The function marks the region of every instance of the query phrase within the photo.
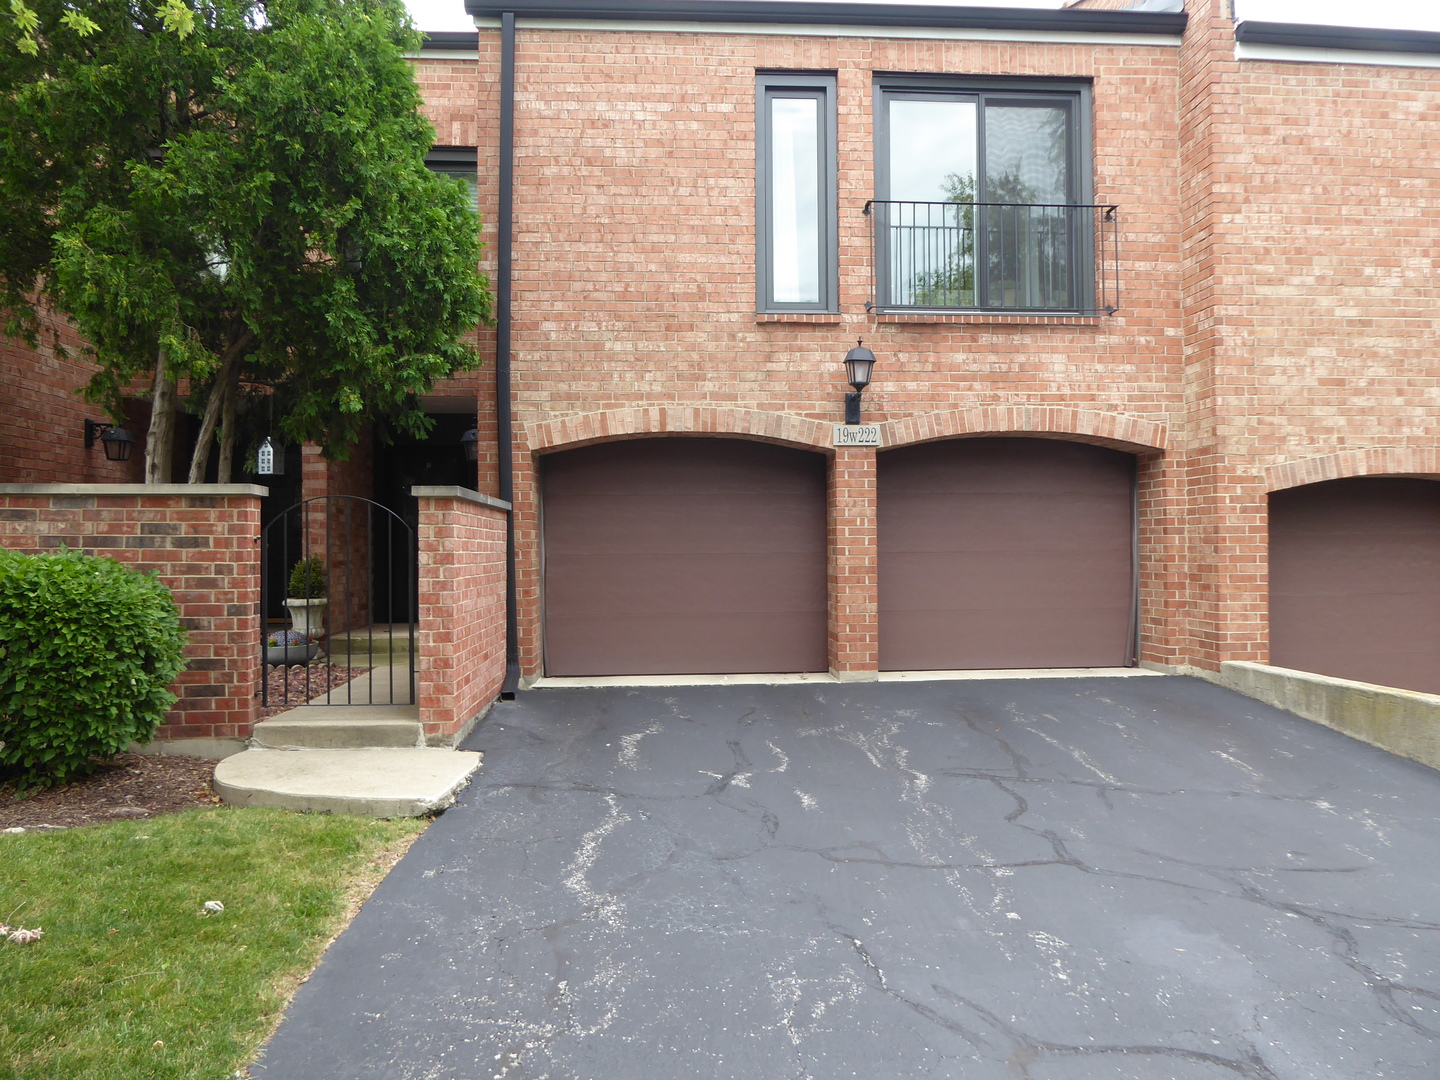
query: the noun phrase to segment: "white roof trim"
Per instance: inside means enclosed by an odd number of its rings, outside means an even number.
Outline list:
[[[1317,63],[1333,65],[1353,65],[1440,68],[1440,54],[1386,52],[1373,50],[1345,50],[1236,42],[1235,60],[1250,61]]]
[[[1179,47],[1181,36],[1130,34],[1113,34],[956,28],[773,24],[516,18],[517,29],[536,30],[573,30],[595,32],[708,34],[987,41],[1063,44]],[[499,28],[499,18],[475,18],[477,29]]]

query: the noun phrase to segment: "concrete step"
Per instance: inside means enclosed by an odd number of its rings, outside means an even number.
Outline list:
[[[336,663],[351,666],[373,666],[385,664],[408,664],[411,648],[408,626],[393,627],[380,624],[373,627],[359,628],[330,635],[326,641],[326,652]]]
[[[416,706],[378,707],[302,706],[256,724],[252,737],[253,746],[269,749],[330,749],[397,748],[424,746],[423,735]]]
[[[298,811],[358,814],[379,817],[417,817],[449,807],[480,765],[481,754],[447,749],[407,748],[285,750],[251,749],[222,760],[215,769],[214,791],[231,805],[274,807]]]

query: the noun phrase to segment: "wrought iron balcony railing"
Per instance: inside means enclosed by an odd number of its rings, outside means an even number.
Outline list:
[[[1077,205],[869,200],[863,211],[871,220],[873,301],[867,307],[881,312],[928,311],[1000,311],[1011,313],[1113,314],[1119,307],[1118,262],[1118,207],[1110,205]]]

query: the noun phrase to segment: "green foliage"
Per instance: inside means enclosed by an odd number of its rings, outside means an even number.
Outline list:
[[[323,598],[327,595],[325,561],[317,556],[298,560],[292,569],[288,584],[288,597],[300,599],[314,599]]]
[[[0,771],[16,773],[22,788],[64,782],[123,750],[131,741],[148,742],[176,698],[167,688],[182,669],[184,636],[171,594],[157,579],[128,569],[110,559],[91,557],[75,552],[32,556],[0,549]]]
[[[45,930],[44,940],[28,946],[0,945],[0,983],[6,1003],[0,1014],[0,1076],[10,1080],[222,1080],[244,1069],[300,979],[310,970],[344,916],[348,889],[366,895],[375,883],[377,855],[405,846],[426,824],[412,819],[386,821],[338,815],[227,808],[45,833],[0,836],[0,920]],[[214,899],[224,903],[223,913],[203,916],[203,904]]]
[[[468,334],[492,312],[487,280],[479,272],[479,220],[463,183],[428,171],[423,161],[435,133],[417,111],[421,100],[403,51],[419,45],[400,0],[24,0],[34,25],[0,15],[0,308],[9,311],[1,330],[35,341],[46,305],[68,314],[88,342],[98,369],[87,395],[118,416],[122,391],[154,370],[161,349],[169,372],[206,396],[229,357],[240,364],[235,382],[266,398],[286,442],[313,441],[339,457],[369,419],[389,415],[403,430],[422,435],[427,424],[415,398],[438,380],[478,363]],[[28,32],[38,46],[33,56],[15,44]]]

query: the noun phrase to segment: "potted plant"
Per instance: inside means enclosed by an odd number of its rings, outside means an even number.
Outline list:
[[[320,645],[317,639],[296,630],[271,632],[266,638],[265,661],[268,666],[307,664],[317,656]]]
[[[324,616],[328,601],[326,594],[326,574],[324,560],[317,556],[298,560],[293,568],[288,583],[288,598],[284,603],[290,612],[292,629],[315,639],[323,635]]]

